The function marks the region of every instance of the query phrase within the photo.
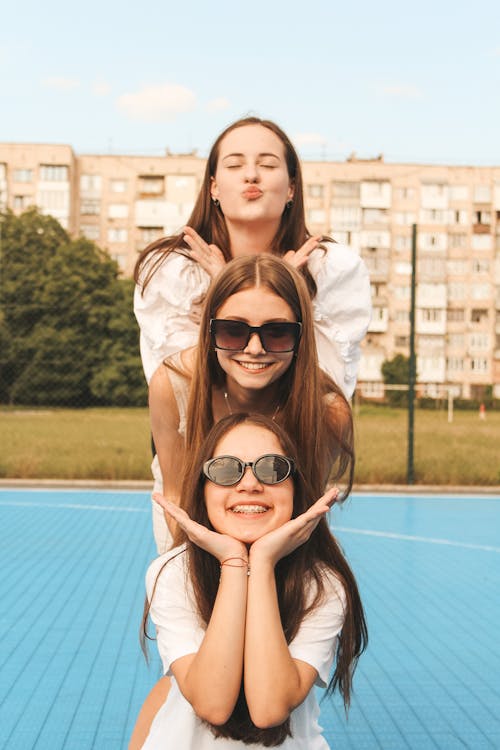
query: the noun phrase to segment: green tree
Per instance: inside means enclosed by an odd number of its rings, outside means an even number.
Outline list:
[[[397,354],[393,359],[384,361],[381,368],[383,379],[386,385],[409,385],[409,358],[401,354]],[[408,405],[408,391],[388,390],[386,393],[389,404],[395,406]]]
[[[119,279],[117,266],[104,251],[85,238],[72,239],[52,217],[45,217],[32,209],[17,218],[11,212],[0,216],[2,223],[2,289],[0,323],[0,342],[7,342],[2,357],[1,397],[11,403],[36,404],[68,404],[82,406],[93,404],[142,404],[147,401],[139,354],[138,331],[132,311],[132,282]]]

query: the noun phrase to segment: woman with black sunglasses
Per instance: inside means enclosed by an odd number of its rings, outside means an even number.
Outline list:
[[[177,503],[187,445],[190,453],[197,450],[213,424],[228,414],[242,412],[263,414],[281,424],[296,441],[299,448],[303,470],[318,496],[323,492],[328,479],[343,481],[350,491],[354,464],[351,410],[340,389],[319,367],[316,352],[311,302],[303,277],[285,262],[266,253],[237,259],[227,264],[210,288],[202,316],[197,347],[165,360],[150,382],[150,410],[152,431],[157,452],[153,465],[156,491]],[[171,540],[161,508],[153,503],[153,525],[159,554],[163,553]]]
[[[370,321],[371,301],[369,278],[364,264],[357,251],[327,238],[311,235],[306,225],[301,167],[296,151],[286,133],[273,122],[255,117],[247,117],[233,123],[220,134],[210,151],[200,191],[187,225],[176,235],[161,238],[147,247],[138,258],[135,273],[136,286],[134,310],[141,329],[141,354],[147,382],[165,357],[196,344],[199,318],[199,302],[205,295],[211,282],[229,260],[246,255],[266,253],[284,258],[303,273],[313,302],[315,327],[320,364],[341,388],[348,399],[353,395],[360,356],[360,345]]]
[[[220,420],[190,456],[182,488],[182,509],[162,498],[157,499],[177,523],[174,549],[153,561],[147,575],[148,596],[143,623],[143,646],[149,614],[156,627],[158,646],[166,674],[171,676],[169,691],[144,738],[133,737],[130,748],[196,750],[280,747],[286,750],[328,750],[317,721],[319,710],[313,685],[327,687],[330,693],[338,688],[348,709],[355,666],[368,641],[361,601],[354,576],[326,522],[326,515],[338,494],[332,489],[315,502],[300,467],[300,453],[275,421],[263,416],[238,414]]]

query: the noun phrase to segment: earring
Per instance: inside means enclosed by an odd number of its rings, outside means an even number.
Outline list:
[[[289,209],[293,206],[293,201],[291,198],[286,204],[286,208]]]
[[[220,207],[220,201],[216,198],[212,197],[212,201],[215,207]]]

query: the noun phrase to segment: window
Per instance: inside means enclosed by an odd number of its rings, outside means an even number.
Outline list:
[[[164,180],[163,176],[139,176],[138,187],[140,194],[160,195],[164,193]]]
[[[321,184],[309,184],[307,187],[307,193],[308,197],[313,198],[323,198],[324,194],[324,186]]]
[[[360,228],[361,222],[361,209],[357,206],[339,206],[337,207],[332,207],[330,211],[330,221],[333,227],[337,230],[355,230]]]
[[[410,286],[401,286],[398,285],[394,286],[394,293],[396,298],[399,299],[410,299],[410,293],[411,291]]]
[[[449,347],[454,348],[463,349],[465,342],[465,338],[463,333],[450,333],[447,338]]]
[[[473,223],[483,225],[491,225],[491,211],[478,210],[473,212]]]
[[[411,225],[416,223],[416,212],[394,212],[394,223],[401,225]]]
[[[447,235],[443,232],[435,232],[433,233],[423,232],[418,235],[418,243],[420,248],[424,250],[446,250],[447,246]]]
[[[38,195],[38,203],[44,209],[57,211],[62,210],[67,210],[69,206],[69,192],[66,190],[62,190],[41,190]]]
[[[477,300],[481,300],[488,299],[491,295],[491,286],[487,282],[483,284],[471,284],[471,295],[472,299]]]
[[[420,219],[423,224],[445,224],[449,223],[449,213],[447,210],[437,209],[422,209],[420,212]]]
[[[127,204],[110,204],[108,208],[108,218],[128,218],[129,208]]]
[[[466,297],[466,286],[464,283],[450,282],[448,285],[448,299],[451,301],[464,300]]]
[[[488,370],[488,361],[486,358],[476,357],[471,358],[470,367],[472,372],[479,373],[486,373]]]
[[[40,167],[40,181],[46,181],[63,182],[68,181],[69,171],[68,166],[64,165],[46,165],[42,164]]]
[[[435,278],[440,278],[444,277],[445,273],[445,260],[442,258],[423,258],[418,264],[418,269],[421,274]]]
[[[467,246],[467,234],[449,234],[448,236],[449,246],[451,249],[464,248]]]
[[[363,223],[368,224],[384,224],[388,223],[388,213],[386,209],[380,208],[363,208]]]
[[[403,250],[410,250],[412,245],[412,237],[410,236],[396,235],[394,239],[395,245],[396,250],[400,251]]]
[[[323,225],[326,221],[326,212],[322,209],[310,209],[307,213],[308,219],[309,224]]]
[[[111,192],[118,193],[123,193],[127,191],[128,187],[128,181],[120,179],[112,179],[110,182],[110,186]]]
[[[80,178],[80,189],[82,193],[96,193],[100,194],[101,190],[101,186],[102,180],[100,175],[82,174]]]
[[[122,243],[127,242],[128,236],[127,229],[121,228],[108,228],[108,241],[113,242]]]
[[[473,273],[482,274],[488,274],[490,269],[490,264],[488,260],[480,259],[476,259],[472,261],[472,269]]]
[[[123,271],[125,267],[126,263],[126,256],[122,254],[111,254],[111,258],[117,263],[121,271]]]
[[[409,322],[410,318],[410,314],[408,310],[396,310],[395,313],[394,317],[395,321],[400,322],[405,322],[403,323]]]
[[[475,185],[474,188],[474,202],[479,203],[487,203],[491,202],[491,191],[489,185]]]
[[[408,347],[409,345],[409,336],[403,336],[399,335],[401,336],[395,336],[395,346],[398,347]]]
[[[85,215],[100,215],[100,200],[84,199],[81,202],[80,214]]]
[[[442,319],[442,310],[435,308],[423,308],[421,310],[422,320],[426,322],[440,322]]]
[[[447,311],[447,322],[465,322],[465,310],[460,308],[449,308]]]
[[[449,372],[463,372],[464,368],[464,362],[463,358],[457,357],[449,357],[446,361],[447,368]]]
[[[100,229],[98,225],[88,224],[81,224],[80,229],[81,234],[85,236],[88,240],[97,241],[100,239]]]
[[[140,236],[143,243],[147,245],[164,236],[164,230],[162,226],[160,227],[140,227]]]
[[[464,185],[450,185],[449,188],[449,197],[451,201],[464,201],[464,202],[469,200],[469,190],[468,186]]]
[[[340,182],[333,182],[332,185],[333,196],[336,198],[348,198],[359,199],[360,195],[360,182],[338,181]]]
[[[477,350],[488,350],[490,345],[490,338],[488,333],[479,332],[470,334],[470,348]]]
[[[468,273],[469,264],[467,260],[463,259],[453,259],[447,261],[447,270],[450,275],[455,275],[462,276]]]
[[[410,187],[399,187],[394,189],[395,199],[402,201],[413,201],[415,197],[415,189]]]
[[[33,200],[30,196],[22,195],[13,195],[13,210],[23,210],[32,204]]]
[[[479,308],[471,309],[471,322],[478,323],[488,319],[488,309]]]
[[[471,245],[473,250],[488,250],[492,249],[493,244],[493,240],[492,235],[488,234],[473,234],[471,240]]]
[[[15,169],[13,173],[13,179],[15,182],[28,183],[33,181],[33,169]]]

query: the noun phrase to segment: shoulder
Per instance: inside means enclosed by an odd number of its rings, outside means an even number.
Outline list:
[[[146,587],[148,599],[151,599],[154,591],[159,587],[171,586],[176,583],[184,580],[186,573],[187,556],[186,555],[186,546],[185,544],[170,550],[157,558],[150,564],[146,573]]]
[[[367,275],[365,264],[359,254],[352,248],[344,244],[332,242],[324,242],[321,248],[315,249],[311,255],[308,264],[309,269],[315,278],[316,282],[321,281],[323,276],[342,278],[344,276],[354,274]]]
[[[319,566],[319,575],[321,579],[322,587],[322,591],[317,606],[321,608],[326,606],[330,610],[334,610],[343,615],[346,603],[346,596],[344,587],[341,581],[332,569],[323,564]],[[308,604],[312,603],[317,595],[318,591],[318,584],[315,578],[311,575],[308,591]]]
[[[157,265],[145,289],[143,294],[163,293],[164,296],[170,292],[177,296],[181,291],[185,292],[192,289],[198,294],[208,288],[210,282],[210,278],[197,262],[193,260],[186,254],[177,251],[173,251],[168,253],[160,260],[154,255],[147,258],[140,269],[138,285],[140,289],[143,281],[147,277],[148,273],[157,262]]]

